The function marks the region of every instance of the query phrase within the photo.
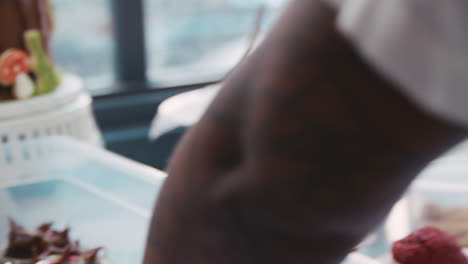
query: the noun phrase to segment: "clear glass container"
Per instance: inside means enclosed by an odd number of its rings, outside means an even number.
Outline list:
[[[412,230],[426,226],[433,226],[439,228],[455,237],[458,242],[464,247],[468,247],[468,154],[457,154],[447,156],[436,161],[427,168],[421,174],[415,181],[409,190],[408,195],[410,223]]]

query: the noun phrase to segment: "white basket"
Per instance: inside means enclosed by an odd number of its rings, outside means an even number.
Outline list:
[[[82,83],[80,79],[70,75],[66,75],[62,84],[58,87],[56,91],[50,94],[37,97],[22,101],[9,102],[0,104],[0,139],[3,143],[8,142],[22,141],[29,138],[36,138],[54,135],[59,135],[70,136],[97,146],[102,146],[102,139],[94,118],[91,107],[92,98],[82,90]]]
[[[8,226],[7,217],[12,217],[28,228],[32,228],[43,222],[54,221],[58,228],[70,227],[73,238],[80,239],[86,247],[104,246],[106,254],[114,264],[141,263],[152,210],[159,190],[165,178],[165,173],[98,148],[66,137],[49,137],[40,139],[31,139],[18,142],[0,143],[0,245],[7,243]]]

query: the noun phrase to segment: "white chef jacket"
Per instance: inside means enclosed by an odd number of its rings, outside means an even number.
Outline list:
[[[323,0],[338,8],[337,27],[355,46],[364,58],[387,78],[395,83],[402,92],[427,111],[445,119],[453,121],[468,127],[468,0]]]

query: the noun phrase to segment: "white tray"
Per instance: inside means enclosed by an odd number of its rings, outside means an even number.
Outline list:
[[[31,228],[43,222],[54,221],[59,229],[69,225],[72,232],[71,237],[80,239],[86,247],[105,246],[105,253],[113,264],[141,263],[150,218],[157,194],[166,174],[162,172],[95,147],[67,138],[58,137],[25,141],[0,145],[0,245],[6,243],[8,228],[7,217],[13,217],[21,224]],[[12,149],[21,150],[12,154]]]

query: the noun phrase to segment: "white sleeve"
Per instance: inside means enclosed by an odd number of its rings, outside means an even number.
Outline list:
[[[339,30],[347,36],[369,63],[400,88],[402,92],[426,110],[448,120],[454,121],[468,127],[468,0],[327,0],[335,5],[339,9],[339,13],[337,22]]]

